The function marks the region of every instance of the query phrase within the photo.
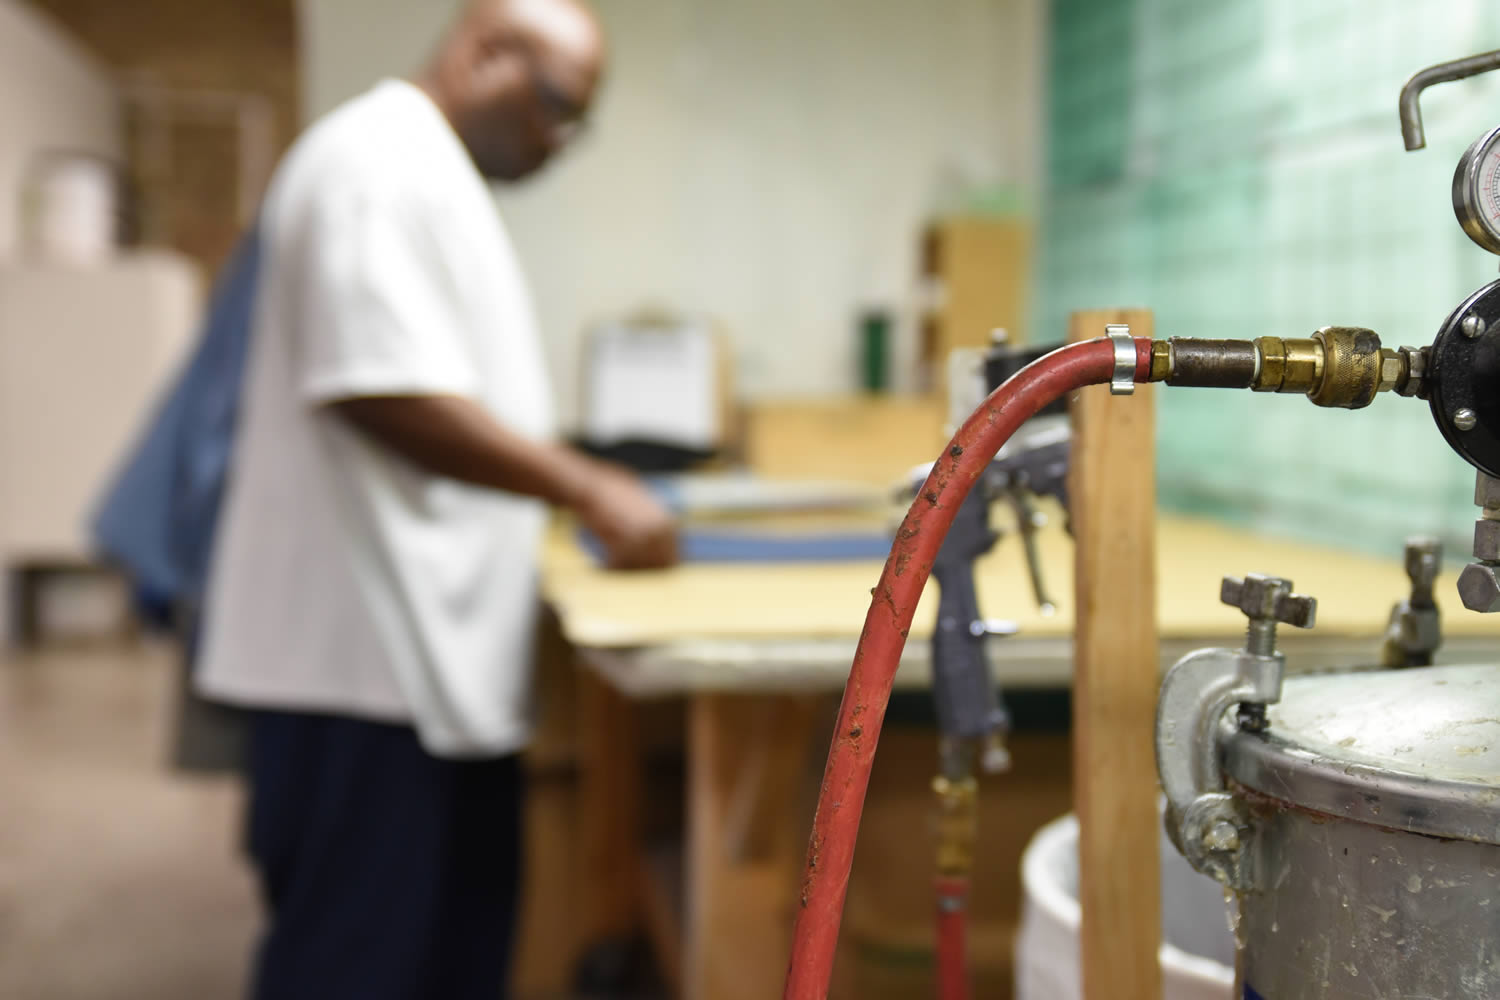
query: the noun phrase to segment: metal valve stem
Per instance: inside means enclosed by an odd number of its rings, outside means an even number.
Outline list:
[[[1497,50],[1432,66],[1422,70],[1410,78],[1401,91],[1398,108],[1404,144],[1407,152],[1425,148],[1425,135],[1419,101],[1421,93],[1427,88],[1436,84],[1464,79],[1500,68],[1500,50]]]

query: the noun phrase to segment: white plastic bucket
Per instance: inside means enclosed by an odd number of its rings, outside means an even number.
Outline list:
[[[1016,956],[1016,1000],[1082,1000],[1079,960],[1081,909],[1078,901],[1077,818],[1070,814],[1047,825],[1034,836],[1022,859],[1025,898]],[[1234,943],[1229,922],[1230,909],[1220,885],[1188,866],[1162,834],[1162,898],[1164,942],[1160,952],[1164,1000],[1232,1000],[1234,983]]]

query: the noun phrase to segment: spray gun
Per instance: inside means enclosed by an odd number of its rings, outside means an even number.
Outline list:
[[[1016,634],[1013,622],[985,618],[980,612],[975,581],[976,564],[1004,535],[991,524],[996,502],[1010,507],[1021,543],[1036,604],[1045,616],[1055,612],[1042,571],[1036,536],[1047,521],[1035,503],[1041,498],[1053,498],[1067,509],[1066,480],[1071,441],[1066,423],[1043,418],[991,462],[959,510],[931,571],[939,586],[939,606],[932,648],[935,704],[940,731],[947,740],[981,748],[981,762],[985,771],[1003,771],[1009,761],[1002,742],[1010,721],[991,676],[985,650],[987,639]],[[918,473],[924,481],[930,470]]]
[[[1022,548],[1036,604],[1045,616],[1055,612],[1042,569],[1036,536],[1047,521],[1036,501],[1050,497],[1067,509],[1066,483],[1070,442],[1065,403],[1060,402],[1039,412],[988,464],[960,508],[931,569],[939,587],[939,606],[932,644],[934,702],[941,739],[943,774],[956,781],[970,774],[976,751],[983,771],[1004,771],[1009,761],[1004,741],[1011,722],[991,674],[985,650],[988,639],[1014,635],[1014,623],[982,616],[974,580],[977,561],[992,550],[1005,534],[991,523],[996,504],[1009,507]],[[957,351],[949,361],[950,404],[955,413],[964,414],[1018,370],[1050,350],[1012,348],[1002,331],[995,331],[994,341],[987,351]],[[932,469],[930,463],[913,470],[908,496],[918,496]]]

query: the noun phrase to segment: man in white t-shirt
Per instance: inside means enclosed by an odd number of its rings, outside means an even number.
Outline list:
[[[486,182],[530,176],[564,145],[590,105],[604,61],[600,26],[579,0],[475,0],[460,17],[417,82],[386,81],[323,118],[300,139],[277,170],[261,214],[262,263],[235,455],[208,590],[197,686],[206,697],[251,709],[249,849],[263,882],[270,920],[256,965],[254,996],[269,998],[497,997],[502,992],[514,917],[519,860],[520,751],[529,740],[532,637],[537,611],[537,555],[548,504],[570,509],[602,539],[614,566],[661,567],[676,558],[671,517],[632,476],[554,443],[551,400],[528,291]]]

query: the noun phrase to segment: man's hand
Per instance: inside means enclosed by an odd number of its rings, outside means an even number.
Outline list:
[[[609,567],[613,569],[630,570],[665,568],[678,561],[678,541],[676,524],[672,514],[632,473],[614,466],[595,462],[594,467],[572,505],[583,524],[599,538],[605,548]]]
[[[562,445],[529,440],[499,425],[478,403],[462,397],[434,395],[351,398],[328,404],[333,412],[378,443],[429,471],[472,484],[535,497],[573,511],[604,545],[611,569],[647,569],[668,567],[677,561],[677,534],[672,516],[633,474],[622,468],[597,461]]]

